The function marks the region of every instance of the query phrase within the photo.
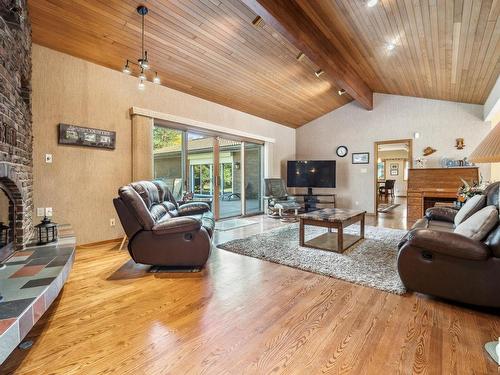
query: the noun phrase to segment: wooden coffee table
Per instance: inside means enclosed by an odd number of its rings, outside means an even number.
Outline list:
[[[365,217],[366,211],[333,208],[331,209],[328,208],[299,215],[300,223],[299,242],[300,246],[322,249],[323,250],[336,251],[341,253],[360,240],[364,238],[365,222]],[[305,242],[305,226],[307,225],[324,227],[328,228],[328,232]],[[360,221],[360,236],[344,234],[344,228]],[[331,230],[336,228],[336,233]]]

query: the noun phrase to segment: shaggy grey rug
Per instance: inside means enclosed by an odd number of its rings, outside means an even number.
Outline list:
[[[241,239],[234,240],[219,245],[216,247],[229,251],[285,265],[307,271],[333,277],[354,283],[397,294],[404,294],[406,291],[399,277],[397,270],[397,244],[406,232],[402,230],[365,226],[365,239],[358,242],[341,254],[334,252],[298,246],[298,223]],[[306,226],[306,241],[325,232],[324,228]],[[353,225],[344,229],[344,233],[359,234],[359,225]]]

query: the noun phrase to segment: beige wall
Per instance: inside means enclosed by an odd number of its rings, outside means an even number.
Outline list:
[[[413,138],[414,132],[420,132],[420,137],[413,142],[413,158],[419,157],[427,145],[439,150],[429,158],[427,166],[437,166],[441,157],[462,158],[469,155],[490,129],[489,125],[482,121],[483,109],[482,105],[475,105],[382,94],[374,94],[374,109],[370,111],[360,108],[354,101],[308,124],[297,129],[296,137],[297,141],[296,153],[298,158],[337,159],[337,202],[340,207],[360,208],[370,212],[374,212],[374,167],[373,154],[375,141]],[[351,152],[370,152],[370,165],[351,165]],[[337,158],[335,151],[339,145],[347,145],[350,154],[344,158]],[[462,151],[454,148],[455,138],[464,137],[466,146]],[[483,165],[480,170],[487,181],[490,177],[490,165]]]
[[[53,207],[54,221],[61,223],[71,223],[74,227],[80,244],[120,237],[123,233],[112,203],[119,186],[129,183],[132,177],[131,122],[128,109],[133,106],[174,115],[275,139],[276,143],[269,146],[267,152],[271,160],[267,175],[279,176],[281,167],[285,160],[294,158],[295,146],[295,131],[291,129],[260,118],[161,86],[149,84],[144,92],[137,90],[137,79],[123,74],[34,44],[33,49],[33,116],[34,138],[34,207]],[[116,149],[112,151],[90,148],[57,145],[57,128],[58,122],[117,131]],[[47,153],[53,154],[53,164],[46,164],[43,157]],[[110,227],[110,218],[117,218],[117,227]]]

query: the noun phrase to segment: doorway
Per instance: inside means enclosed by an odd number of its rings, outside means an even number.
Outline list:
[[[375,159],[376,163],[374,183],[375,185],[375,212],[379,219],[397,222],[406,222],[407,202],[408,171],[412,166],[412,139],[404,139],[402,140],[388,140],[375,142]]]

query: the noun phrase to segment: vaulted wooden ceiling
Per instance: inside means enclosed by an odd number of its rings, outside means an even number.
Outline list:
[[[368,7],[365,0],[151,0],[143,2],[151,10],[146,19],[146,44],[152,66],[158,71],[163,85],[292,127],[300,126],[355,99],[365,108],[371,108],[371,91],[473,103],[484,103],[500,71],[500,0],[381,0],[373,7]],[[34,42],[120,71],[126,58],[135,59],[140,55],[140,19],[135,10],[139,2],[128,0],[29,0]],[[258,13],[266,22],[256,26],[251,23]],[[338,88],[344,88],[350,95],[338,96]],[[321,68],[326,72],[318,78],[314,72]],[[300,52],[305,52],[306,58],[296,60]],[[385,47],[392,42],[395,47],[391,52]]]

